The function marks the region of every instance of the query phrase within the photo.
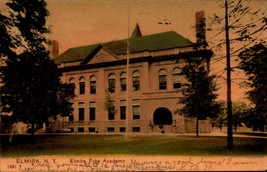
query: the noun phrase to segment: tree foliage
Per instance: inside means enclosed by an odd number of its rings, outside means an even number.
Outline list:
[[[181,75],[184,75],[188,82],[188,83],[184,84],[185,88],[182,91],[183,97],[179,98],[179,102],[185,106],[181,109],[177,111],[187,117],[197,117],[197,126],[198,124],[198,120],[203,120],[209,117],[213,117],[218,114],[220,110],[220,106],[218,102],[216,102],[217,94],[214,93],[217,89],[216,85],[214,81],[215,77],[214,75],[209,76],[209,72],[206,68],[202,60],[196,59],[188,59],[187,64],[182,69]],[[198,135],[198,126],[196,135]]]
[[[250,116],[252,107],[246,103],[242,101],[235,101],[231,103],[234,105],[232,106],[233,114],[233,118],[232,122],[236,132],[238,126],[242,125],[243,122],[244,124],[245,122],[246,126],[250,127],[252,126],[246,125],[251,123],[252,118],[249,119],[248,117]],[[226,110],[227,108],[226,101],[220,101],[220,104],[221,110],[219,114],[219,115],[214,118],[212,118],[212,124],[220,128],[221,132],[222,131],[222,127],[227,124],[227,117]]]
[[[12,117],[16,120],[27,122],[32,122],[40,124],[47,121],[48,116],[54,116],[60,113],[63,108],[69,109],[68,103],[68,99],[73,97],[71,90],[64,90],[69,86],[64,84],[60,83],[59,78],[61,75],[56,66],[54,62],[48,56],[41,54],[36,56],[30,53],[23,53],[18,56],[18,62],[7,62],[7,67],[3,71],[5,77],[3,78],[2,95],[3,93],[2,102],[4,107],[4,111],[13,113]],[[66,112],[63,111],[65,116]]]
[[[226,102],[224,101],[220,101],[218,102],[220,107],[218,115],[211,118],[211,121],[212,127],[216,126],[220,128],[220,131],[222,131],[222,127],[226,125],[227,123],[226,107]]]
[[[49,116],[55,116],[58,114],[65,116],[69,114],[72,110],[70,102],[70,99],[74,97],[73,87],[71,85],[60,83],[60,79],[61,73],[54,62],[49,56],[48,50],[46,49],[48,41],[45,34],[49,34],[49,30],[46,25],[46,20],[49,14],[44,0],[7,0],[7,1],[4,11],[0,11],[0,32],[0,55],[2,64],[0,70],[2,77],[3,86],[1,88],[1,95],[3,111],[8,112],[12,112],[12,119],[15,121],[22,121],[32,123],[32,129],[35,123],[40,124],[47,121]]]
[[[49,12],[46,8],[47,3],[43,0],[12,0],[6,3],[6,4],[9,8],[10,18],[12,23],[13,33],[15,32],[14,28],[15,28],[19,31],[16,35],[17,45],[23,47],[27,50],[32,52],[33,51],[46,51],[45,44],[47,40],[45,36],[49,31],[49,30],[46,26],[46,18],[48,17],[49,13]]]
[[[116,110],[115,107],[114,102],[108,91],[106,91],[105,104],[105,110],[107,110],[108,114],[108,118],[110,119],[114,119],[115,117]]]
[[[247,117],[249,113],[250,114],[251,107],[244,102],[240,101],[235,101],[237,102],[233,102],[233,125],[235,129],[235,133],[237,131],[237,127],[243,123],[246,123],[246,115]]]
[[[267,23],[266,10],[262,9],[258,9],[254,8],[254,1],[246,0],[227,0],[228,13],[228,17],[229,21],[228,26],[224,26],[225,14],[214,13],[211,18],[210,29],[215,34],[210,38],[210,43],[213,47],[214,50],[223,48],[226,40],[222,36],[225,32],[225,27],[229,27],[229,33],[231,48],[230,52],[232,57],[237,56],[240,52],[246,48],[254,45],[255,44],[265,42],[264,33],[266,33],[267,27]],[[218,3],[219,7],[225,8],[225,0],[219,0]],[[265,1],[261,0],[263,2]]]
[[[239,66],[245,73],[248,79],[246,83],[246,85],[250,88],[251,88],[247,93],[247,95],[250,100],[255,106],[253,110],[253,116],[255,116],[251,119],[253,120],[254,126],[259,126],[260,129],[263,130],[263,126],[267,124],[267,69],[267,47],[264,45],[260,43],[250,48],[246,49],[238,55],[241,61],[239,65]]]

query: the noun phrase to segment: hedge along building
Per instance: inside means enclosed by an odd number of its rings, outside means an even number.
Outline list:
[[[149,35],[142,35],[138,24],[129,39],[120,40],[73,48],[68,50],[56,58],[56,62],[63,73],[62,82],[73,83],[75,86],[75,97],[73,101],[73,114],[65,118],[63,123],[52,122],[52,127],[62,124],[58,127],[71,129],[72,132],[97,132],[101,133],[110,132],[139,132],[143,133],[156,132],[160,131],[159,126],[163,125],[165,132],[181,133],[190,132],[195,132],[195,119],[188,119],[174,112],[183,105],[178,104],[178,98],[182,96],[181,89],[186,81],[184,77],[180,75],[181,69],[185,64],[185,58],[192,58],[207,57],[208,60],[212,54],[211,50],[197,48],[195,44],[173,31]],[[199,132],[210,132],[210,125],[208,120],[200,122]]]

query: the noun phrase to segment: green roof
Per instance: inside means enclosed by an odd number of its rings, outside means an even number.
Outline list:
[[[101,45],[107,49],[111,52],[117,55],[122,54],[126,54],[127,48],[127,42],[129,39],[130,49],[130,53],[134,53],[138,52],[149,51],[154,52],[152,51],[157,51],[170,49],[184,47],[189,47],[194,45],[191,41],[185,38],[173,31],[168,31],[170,32],[165,32],[156,34],[148,35],[144,36],[134,37],[127,39],[97,44],[79,47],[69,49],[60,55],[58,57],[55,61],[58,64],[66,62],[82,61],[83,60],[91,54],[97,47]]]

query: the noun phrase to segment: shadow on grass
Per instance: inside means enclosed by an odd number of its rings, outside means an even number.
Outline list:
[[[8,142],[10,136],[1,136],[2,154],[3,157],[33,156],[52,155],[75,155],[104,154],[121,154],[150,155],[176,155],[199,156],[225,156],[229,155],[233,156],[250,155],[265,155],[266,151],[265,147],[267,139],[257,138],[234,138],[234,150],[230,152],[227,151],[226,142],[226,137],[206,137],[184,136],[142,136],[138,135],[134,136],[132,135],[127,137],[120,135],[71,135],[36,135],[34,143],[31,140],[31,136],[27,135],[14,135],[12,143]]]
[[[255,136],[266,137],[267,139],[267,133],[261,132],[235,132],[232,134],[246,135],[251,136]]]

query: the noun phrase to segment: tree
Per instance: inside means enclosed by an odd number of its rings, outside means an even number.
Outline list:
[[[11,22],[9,18],[1,14],[1,10],[0,12],[0,45],[0,54],[1,62],[0,64],[2,65],[5,56],[8,56],[13,57],[14,51],[13,53],[12,48],[15,48],[15,46],[13,42],[14,38],[9,35],[9,30],[8,30],[11,24]]]
[[[1,89],[1,96],[3,111],[13,113],[12,117],[13,121],[19,121],[30,122],[32,125],[32,136],[34,133],[34,125],[47,122],[49,116],[56,116],[58,113],[64,116],[69,114],[72,109],[71,107],[70,100],[74,95],[71,86],[67,84],[60,83],[60,79],[61,73],[54,62],[49,56],[49,52],[45,48],[48,42],[45,35],[50,31],[46,26],[46,19],[49,13],[46,7],[46,2],[43,0],[9,0],[6,4],[6,8],[7,12],[0,13],[1,24],[0,25],[1,36],[0,47],[0,56],[4,63],[0,69],[3,85]]]
[[[2,101],[4,108],[4,112],[13,112],[12,119],[15,121],[22,121],[28,123],[29,121],[32,125],[32,135],[34,131],[34,124],[42,125],[44,122],[48,123],[48,116],[55,116],[60,113],[63,115],[68,115],[71,111],[71,105],[68,100],[74,97],[73,92],[70,85],[60,83],[59,76],[60,78],[61,74],[57,68],[53,60],[41,54],[37,56],[30,53],[24,53],[18,56],[19,60],[15,63],[11,63],[7,62],[7,67],[3,70],[4,76],[3,80],[2,93],[3,94]]]
[[[233,102],[233,125],[235,129],[235,133],[237,131],[237,127],[243,122],[244,122],[244,119],[247,114],[249,114],[250,110],[251,107],[244,102],[240,101],[235,101],[237,102]]]
[[[43,51],[47,51],[45,47],[45,43],[47,43],[47,40],[45,36],[49,31],[49,30],[46,26],[46,18],[48,17],[49,13],[49,12],[46,8],[47,3],[43,0],[8,0],[10,1],[5,4],[9,7],[11,15],[10,15],[12,23],[12,26],[17,28],[20,32],[17,38],[21,42],[20,46],[25,48],[27,50],[33,52]]]
[[[264,125],[267,125],[267,84],[266,86],[267,80],[267,47],[264,45],[260,43],[261,44],[256,44],[255,46],[246,49],[239,54],[239,57],[241,61],[239,65],[239,66],[245,73],[248,78],[248,81],[244,83],[251,89],[247,91],[247,95],[249,99],[255,106],[252,112],[253,116],[251,116],[253,121],[252,125],[254,126],[258,126],[260,130],[264,131]]]
[[[106,91],[105,106],[105,110],[107,110],[108,114],[108,119],[113,120],[115,119],[115,114],[116,112],[115,107],[113,101],[113,99],[111,97],[109,92],[107,91]]]
[[[220,131],[222,131],[222,127],[227,124],[226,107],[226,102],[224,101],[219,101],[220,109],[218,115],[212,118],[211,117],[211,122],[212,126],[216,126],[220,128]]]
[[[229,151],[233,149],[232,123],[232,116],[231,83],[232,82],[231,73],[235,67],[231,67],[231,62],[238,54],[241,51],[245,48],[257,43],[258,42],[264,42],[264,38],[260,40],[260,36],[266,31],[267,27],[267,19],[265,16],[265,10],[254,10],[248,5],[249,1],[243,0],[237,0],[239,1],[231,0],[221,0],[225,3],[219,6],[225,9],[224,15],[222,16],[215,14],[212,21],[213,25],[215,22],[218,31],[214,37],[216,37],[225,32],[225,39],[219,39],[219,43],[215,44],[214,48],[221,48],[225,44],[226,56],[219,57],[216,61],[220,61],[224,57],[226,57],[226,65],[227,99],[227,116],[228,124],[227,145]],[[224,25],[220,26],[223,20],[225,21]]]
[[[187,117],[196,117],[196,134],[198,137],[198,124],[199,120],[203,120],[209,117],[214,117],[219,113],[220,109],[220,105],[215,100],[218,96],[213,92],[217,90],[216,84],[214,82],[215,76],[213,75],[209,76],[209,72],[204,65],[203,60],[197,59],[187,59],[187,65],[183,66],[181,74],[189,81],[185,84],[185,88],[182,91],[183,97],[179,98],[179,102],[185,106],[183,108],[177,111],[178,112]]]

